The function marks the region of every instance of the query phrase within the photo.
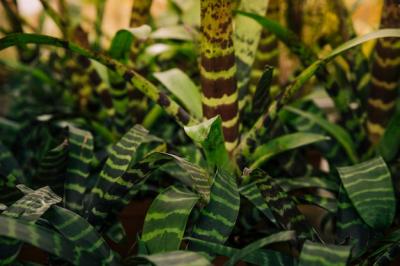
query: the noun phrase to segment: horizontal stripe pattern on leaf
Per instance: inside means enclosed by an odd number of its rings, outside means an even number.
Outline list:
[[[214,182],[211,191],[210,203],[201,210],[199,219],[196,222],[192,233],[192,237],[221,244],[227,240],[236,222],[239,210],[240,202],[240,198],[235,178],[227,172],[219,169],[216,174]],[[189,249],[194,250],[202,250],[201,247],[197,247],[195,243],[189,243]]]
[[[353,166],[337,168],[344,187],[349,197],[355,208],[363,220],[372,228],[387,228],[392,222],[395,214],[396,206],[396,201],[393,186],[389,169],[381,157],[377,157],[370,160]]]
[[[299,266],[346,266],[349,259],[350,252],[351,246],[346,246],[324,245],[318,243],[314,243],[310,241],[305,241],[302,251],[300,255],[300,261]]]
[[[141,265],[144,263],[150,263],[155,266],[172,266],[170,265],[179,266],[210,266],[212,265],[202,254],[190,251],[173,251],[167,252],[148,256],[139,256],[134,258],[130,258],[127,260],[128,262],[126,265]]]
[[[141,240],[144,242],[149,253],[152,254],[169,251],[178,250],[182,240],[188,218],[193,208],[199,199],[197,195],[184,188],[180,188],[173,186],[171,186],[159,194],[152,203],[146,215],[144,223],[142,236]]]

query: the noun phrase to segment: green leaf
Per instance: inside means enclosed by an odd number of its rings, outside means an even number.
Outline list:
[[[79,247],[79,249],[89,253],[93,256],[100,265],[119,265],[113,252],[102,237],[97,232],[87,221],[80,216],[66,209],[54,205],[45,215],[45,217],[64,237],[72,242],[75,246]]]
[[[235,224],[239,212],[240,198],[235,178],[227,172],[221,169],[217,170],[217,171],[213,185],[211,189],[211,196],[210,203],[200,211],[200,216],[196,222],[192,233],[192,237],[204,240],[223,244],[228,238]],[[189,243],[189,249],[202,251],[201,247],[197,247],[195,243]]]
[[[174,186],[170,186],[156,197],[148,211],[144,223],[142,236],[141,240],[145,243],[149,253],[152,254],[169,251],[178,250],[182,240],[188,218],[192,210],[199,198],[197,195],[184,188],[179,188]]]
[[[189,251],[173,251],[167,252],[148,256],[139,256],[132,258],[127,259],[126,265],[146,265],[150,263],[155,266],[172,266],[170,265],[179,266],[211,266],[212,264],[202,255],[198,253]]]
[[[337,237],[339,242],[344,243],[348,242],[353,246],[352,251],[352,257],[357,258],[363,254],[367,250],[372,234],[372,229],[366,225],[364,221],[362,220],[352,204],[345,191],[342,185],[338,193],[338,208],[336,228],[337,228]]]
[[[317,58],[316,57],[312,50],[301,42],[298,36],[293,32],[286,28],[282,26],[277,22],[264,16],[264,14],[259,15],[257,14],[246,12],[241,11],[237,11],[238,14],[251,18],[255,20],[270,32],[276,35],[278,39],[284,43],[293,53],[299,56],[303,63],[303,64],[307,65]]]
[[[331,180],[326,178],[314,177],[301,177],[299,178],[277,178],[275,181],[283,188],[287,191],[289,191],[306,188],[320,188],[336,192],[339,190],[339,185],[335,182]]]
[[[190,187],[200,195],[202,200],[206,204],[208,204],[210,200],[210,190],[212,182],[212,179],[206,170],[196,165],[191,163],[180,157],[172,154],[166,153],[151,153],[143,162],[153,162],[160,160],[171,160],[184,172],[179,174],[179,172],[170,167],[168,168],[161,166],[162,167],[156,166],[160,169],[169,173],[174,177],[180,180],[181,182]]]
[[[297,237],[294,231],[281,231],[283,232],[276,233],[258,240],[246,246],[237,252],[230,258],[226,264],[228,266],[234,266],[238,261],[243,259],[244,258],[249,254],[258,250],[265,246],[273,243],[282,242],[293,240]]]
[[[241,259],[244,261],[252,264],[261,266],[266,265],[283,265],[288,266],[293,265],[297,265],[292,257],[276,251],[259,249],[246,254],[247,255]],[[225,245],[219,244],[198,239],[192,238],[188,238],[188,240],[200,247],[203,250],[209,253],[213,253],[224,256],[229,257],[233,256],[241,250],[234,248]]]
[[[305,112],[296,108],[290,106],[286,106],[285,109],[291,112],[308,119],[313,122],[317,124],[326,131],[330,134],[339,142],[346,152],[352,162],[356,163],[358,160],[354,143],[350,135],[340,126],[332,123],[318,116],[308,112]]]
[[[17,220],[6,216],[0,215],[0,235],[6,237],[15,239],[29,244],[65,260],[75,265],[99,265],[97,260],[89,254],[85,252],[79,253],[76,246],[61,235],[55,231],[21,220]],[[18,230],[14,229],[18,228]]]
[[[337,168],[345,189],[352,203],[363,220],[371,227],[375,229],[383,229],[390,226],[394,218],[396,207],[396,201],[392,182],[390,172],[384,161],[380,156],[359,164],[347,167],[341,167]]]
[[[157,142],[161,142],[158,138],[149,134],[148,131],[139,125],[135,125],[125,134],[119,142],[112,146],[107,160],[94,186],[86,197],[84,206],[85,216],[92,225],[100,226],[110,213],[111,209],[115,208],[115,205],[119,203],[124,199],[124,195],[129,191],[138,180],[134,180],[137,175],[130,175],[128,170],[135,158],[135,153],[141,144],[154,141]]]
[[[300,261],[299,266],[346,266],[349,259],[351,246],[322,245],[318,243],[314,243],[310,241],[306,241],[303,247],[302,251],[300,255]]]
[[[111,45],[110,48],[108,52],[111,57],[118,60],[124,60],[128,59],[133,39],[132,33],[127,30],[123,29],[118,31],[117,32],[111,41]]]
[[[232,169],[231,163],[229,159],[228,153],[225,147],[223,134],[222,127],[222,122],[221,117],[217,116],[199,124],[192,126],[188,127],[184,127],[186,134],[196,142],[200,144],[204,150],[208,165],[210,169],[214,169],[214,167],[219,167],[223,169]]]
[[[259,81],[258,81],[255,93],[253,97],[252,108],[252,112],[255,116],[259,116],[266,111],[266,109],[271,100],[270,95],[271,85],[273,81],[273,72],[274,68],[270,66],[266,66],[265,69],[262,74]]]
[[[54,204],[61,202],[61,198],[56,195],[49,187],[43,187],[37,190],[32,190],[20,184],[16,186],[26,194],[0,214],[1,216],[5,216],[23,220],[30,223],[34,223]],[[0,237],[0,262],[4,261],[5,264],[13,262],[18,254],[21,246],[21,242],[17,239],[12,239]]]
[[[199,89],[187,75],[181,70],[177,68],[174,68],[163,72],[153,73],[154,77],[158,79],[168,90],[176,96],[186,109],[190,111],[196,118],[200,119],[203,117],[202,110],[201,95]]]
[[[90,169],[90,165],[94,155],[93,152],[94,147],[92,134],[89,132],[75,127],[71,125],[68,125],[69,132],[68,143],[68,148],[67,171],[64,186],[64,206],[77,213],[81,213],[83,207],[82,202],[86,189]]]
[[[238,69],[237,74],[239,92],[243,87],[247,87],[248,82],[250,79],[250,71],[254,61],[262,29],[262,28],[258,23],[247,17],[241,16],[236,16],[234,23],[235,25],[234,38],[233,42],[235,51],[236,63]],[[239,9],[245,11],[251,11],[256,12],[260,15],[265,15],[269,1],[259,0],[254,0],[252,1],[240,1]]]
[[[277,221],[283,229],[288,230],[295,230],[299,234],[306,236],[311,236],[313,235],[312,231],[303,214],[299,212],[296,205],[291,196],[286,193],[277,183],[276,181],[261,169],[254,169],[250,174],[250,179],[255,181],[264,199],[272,211],[273,214]]]
[[[303,203],[308,204],[310,204],[318,206],[332,213],[336,213],[337,211],[337,204],[336,199],[325,197],[318,196],[311,194],[302,194],[304,195],[300,195],[296,196],[296,200]]]
[[[277,137],[258,147],[250,157],[250,160],[253,160],[254,162],[250,167],[250,169],[254,169],[261,165],[274,156],[283,152],[314,143],[330,139],[323,135],[311,133],[303,132],[299,132],[295,133],[289,134]]]
[[[269,219],[272,223],[277,224],[277,222],[270,208],[267,204],[264,198],[262,197],[261,192],[258,187],[255,181],[251,183],[244,186],[240,187],[239,191],[241,195],[242,195],[246,198],[262,213]]]
[[[400,111],[397,111],[396,113],[391,119],[385,130],[385,132],[379,143],[377,148],[382,157],[386,160],[385,161],[392,161],[399,152],[400,146],[400,137],[399,139],[400,131]]]

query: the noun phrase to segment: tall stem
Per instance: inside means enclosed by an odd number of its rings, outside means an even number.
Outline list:
[[[203,112],[205,118],[211,118],[217,115],[221,115],[226,148],[230,152],[235,148],[238,142],[238,126],[239,122],[238,101],[238,94],[236,84],[236,69],[234,51],[232,39],[233,28],[232,25],[232,0],[201,0],[201,64],[200,69],[201,77]]]
[[[367,127],[369,138],[372,144],[378,143],[395,108],[400,70],[400,40],[397,38],[387,38],[385,39],[379,39],[376,45],[372,67],[371,78],[371,86],[369,91],[367,112],[368,116]],[[381,28],[396,28],[400,27],[400,7],[397,0],[385,0],[383,10],[381,21]]]

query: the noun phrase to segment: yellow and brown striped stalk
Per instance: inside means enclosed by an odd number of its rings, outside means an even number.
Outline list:
[[[273,82],[275,86],[278,84],[279,68],[278,70],[279,58],[279,50],[277,37],[272,33],[267,30],[268,29],[263,28],[260,39],[252,70],[251,72],[250,89],[251,94],[254,95],[257,84],[263,72],[266,65],[275,67],[274,72],[274,80]],[[279,22],[280,14],[280,1],[276,0],[270,0],[268,6],[266,17],[272,20]]]
[[[376,45],[373,60],[371,76],[371,86],[369,90],[367,112],[368,116],[367,123],[367,130],[371,144],[376,144],[380,139],[384,132],[386,126],[395,108],[395,102],[397,95],[398,84],[400,76],[400,40],[397,38],[387,38],[383,39],[379,39]],[[385,0],[382,13],[381,22],[381,28],[396,28],[400,27],[400,4],[398,0]]]
[[[238,127],[239,123],[238,100],[238,95],[236,81],[236,68],[232,35],[233,30],[232,23],[232,0],[201,0],[201,63],[200,67],[202,91],[203,95],[202,100],[204,117],[209,119],[215,116],[220,115],[222,119],[223,130],[226,148],[230,152],[235,148],[238,142]]]
[[[129,25],[131,27],[137,27],[148,23],[150,10],[152,2],[152,0],[134,0],[133,3],[131,11],[131,15]]]

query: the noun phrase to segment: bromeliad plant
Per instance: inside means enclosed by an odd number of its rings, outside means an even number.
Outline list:
[[[380,30],[356,38],[346,6],[340,1],[328,2],[335,7],[333,14],[342,27],[327,38],[318,35],[320,46],[310,48],[295,31],[282,27],[279,22],[281,4],[277,1],[200,0],[186,2],[170,0],[168,14],[175,25],[157,28],[157,21],[150,21],[151,1],[134,1],[129,29],[122,29],[115,34],[107,51],[101,51],[103,35],[101,26],[105,2],[100,0],[96,5],[95,37],[93,43],[81,26],[75,25],[67,3],[59,0],[62,15],[45,1],[41,1],[45,12],[59,27],[63,37],[57,38],[37,33],[22,33],[25,27],[30,26],[19,13],[16,1],[2,1],[12,29],[0,41],[0,50],[17,46],[20,62],[1,61],[10,78],[2,84],[2,90],[21,95],[1,121],[0,166],[0,265],[26,265],[19,255],[24,242],[50,253],[48,264],[56,265],[209,265],[223,255],[226,265],[234,265],[241,261],[257,265],[385,265],[395,259],[400,243],[398,217],[396,210],[399,166],[399,111],[395,109],[398,84],[400,7],[394,0],[385,0]],[[109,247],[111,242],[123,243],[127,236],[117,216],[126,205],[149,197],[153,199],[134,247],[129,254],[119,254]],[[277,57],[280,51],[277,42],[282,42],[300,61],[299,73],[285,85],[280,84]],[[358,45],[379,38],[369,69],[369,61]],[[315,98],[322,94],[332,99],[334,112],[320,108]],[[43,45],[63,48],[64,54],[52,50],[46,55]],[[311,16],[296,8],[298,12],[292,19]],[[326,118],[332,112],[337,116],[336,122]],[[288,1],[290,7],[299,7],[294,1]]]

